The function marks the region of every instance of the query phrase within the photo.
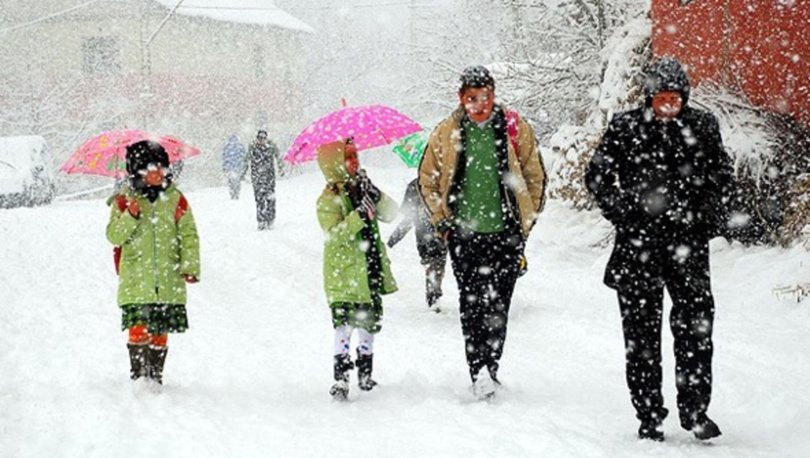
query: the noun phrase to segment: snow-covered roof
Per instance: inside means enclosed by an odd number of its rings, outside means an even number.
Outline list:
[[[267,25],[311,33],[315,31],[312,27],[276,6],[272,0],[184,0],[175,13],[181,15],[203,17],[219,21],[258,25]],[[155,0],[167,8],[172,9],[177,5],[178,0]]]

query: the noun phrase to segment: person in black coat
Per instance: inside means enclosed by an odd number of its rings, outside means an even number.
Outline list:
[[[436,232],[430,220],[430,216],[422,200],[419,190],[418,179],[414,179],[407,185],[406,192],[400,207],[402,215],[401,221],[389,238],[387,244],[390,249],[404,238],[411,228],[415,227],[416,246],[422,263],[426,271],[426,300],[428,307],[438,312],[438,307],[432,308],[442,295],[442,283],[445,272],[447,253],[446,241],[436,236]]]
[[[276,195],[275,191],[277,170],[280,173],[282,166],[281,155],[275,143],[269,139],[266,130],[259,130],[255,141],[250,144],[246,156],[243,161],[241,177],[246,174],[248,168],[250,169],[256,207],[256,213],[259,230],[272,229],[276,215]]]
[[[732,196],[732,167],[723,146],[717,120],[712,114],[688,106],[690,87],[688,76],[679,62],[672,58],[663,58],[652,65],[648,72],[645,88],[646,101],[643,107],[615,115],[591,160],[586,175],[586,184],[603,214],[616,228],[615,244],[605,272],[604,284],[617,291],[621,313],[626,353],[626,376],[631,398],[641,424],[638,433],[642,439],[664,440],[661,424],[668,413],[661,392],[661,333],[664,288],[668,291],[673,303],[670,318],[676,361],[677,401],[681,426],[703,440],[719,436],[721,430],[707,415],[712,386],[712,332],[715,307],[710,285],[709,240],[723,232],[728,218],[727,206]]]

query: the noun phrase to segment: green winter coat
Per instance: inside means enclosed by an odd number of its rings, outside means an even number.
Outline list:
[[[118,298],[119,306],[129,304],[186,304],[185,274],[200,279],[199,239],[191,208],[187,206],[179,220],[175,220],[182,193],[172,185],[153,203],[140,194],[127,190],[121,192],[127,199],[136,198],[140,208],[139,218],[133,217],[127,210],[121,211],[115,203],[115,196],[110,199],[111,213],[106,232],[107,239],[114,245],[121,246]]]
[[[361,233],[364,223],[358,212],[354,208],[345,190],[345,183],[349,176],[345,166],[342,143],[332,143],[318,149],[318,161],[328,184],[317,201],[317,215],[320,224],[325,233],[323,270],[325,291],[329,305],[337,302],[360,303],[372,303],[368,279],[368,269],[365,252],[361,249],[362,239]],[[380,294],[390,294],[398,289],[390,268],[390,261],[379,235],[377,219],[387,222],[394,221],[398,212],[398,207],[395,201],[383,193],[376,207],[376,217],[372,224],[374,235],[381,258],[383,287]]]

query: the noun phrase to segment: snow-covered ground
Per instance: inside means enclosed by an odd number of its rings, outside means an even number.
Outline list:
[[[609,229],[597,214],[574,213],[550,201],[528,245],[529,272],[517,285],[501,373],[505,388],[492,403],[475,402],[470,395],[452,275],[446,281],[442,315],[429,312],[423,302],[423,277],[411,235],[390,253],[402,291],[385,299],[385,322],[376,344],[375,377],[381,385],[369,394],[353,389],[348,403],[333,403],[327,392],[332,382],[332,329],[321,286],[322,235],[315,219],[314,203],[324,183],[317,173],[279,182],[279,215],[274,231],[256,231],[250,187],[237,202],[230,201],[224,187],[188,193],[202,239],[203,282],[189,288],[190,331],[171,337],[163,393],[134,393],[128,378],[128,359],[116,301],[111,248],[103,236],[109,210],[102,201],[58,202],[46,208],[0,210],[0,456],[4,457],[447,456],[639,456],[783,457],[810,456],[810,305],[776,299],[771,288],[807,276],[810,257],[803,249],[746,248],[713,242],[713,280],[717,304],[714,395],[710,412],[725,434],[711,445],[700,444],[677,426],[671,338],[665,325],[665,397],[672,413],[665,425],[666,443],[640,442],[623,375],[623,350],[616,296],[600,282],[609,250],[596,247]],[[371,169],[370,176],[398,200],[410,178],[408,170]]]

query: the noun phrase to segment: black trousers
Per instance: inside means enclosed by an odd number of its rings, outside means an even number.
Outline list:
[[[441,256],[435,255],[421,260],[422,264],[425,268],[426,276],[426,299],[429,306],[435,303],[438,298],[442,296],[442,284],[445,273],[446,260],[447,256],[447,249],[441,251]]]
[[[673,336],[676,367],[677,403],[682,423],[690,423],[700,414],[706,412],[711,399],[712,379],[712,332],[715,307],[710,286],[708,241],[689,244],[690,246],[675,244],[650,253],[654,257],[660,277],[658,282],[638,282],[636,287],[626,287],[618,290],[625,346],[627,383],[638,419],[644,421],[662,419],[667,415],[661,391],[662,378],[661,357],[661,332],[663,309],[663,293],[666,288],[673,302],[670,317],[670,328]],[[636,271],[643,276],[644,267],[638,265]]]
[[[450,236],[449,246],[452,265],[459,291],[460,318],[465,344],[467,362],[472,380],[477,380],[480,370],[485,367],[496,380],[507,332],[508,316],[512,297],[519,270],[519,255],[522,250],[522,236],[513,232],[507,232],[484,234],[456,231]]]
[[[260,227],[269,225],[273,223],[275,218],[276,210],[275,180],[268,180],[258,183],[254,183],[254,196],[256,203],[256,211],[257,221]]]

